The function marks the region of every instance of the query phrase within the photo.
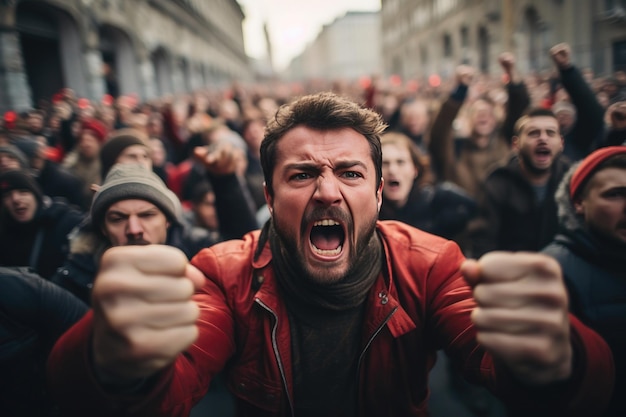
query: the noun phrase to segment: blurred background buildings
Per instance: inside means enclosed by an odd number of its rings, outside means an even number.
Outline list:
[[[469,64],[487,73],[492,72],[498,68],[497,55],[505,51],[512,51],[517,58],[519,68],[521,72],[542,71],[552,68],[548,49],[559,42],[568,42],[572,49],[573,59],[577,66],[591,68],[596,74],[607,74],[619,69],[626,69],[626,0],[382,0],[381,16],[382,50],[385,74],[394,73],[406,78],[426,73],[438,73],[443,76],[453,73],[455,67],[461,63]]]
[[[579,67],[592,69],[596,75],[607,75],[619,69],[626,69],[626,0],[381,0],[380,12],[348,12],[321,28],[319,34],[287,68],[277,75],[272,66],[272,49],[280,46],[271,44],[266,27],[267,59],[251,59],[246,54],[242,28],[245,12],[236,0],[0,0],[0,111],[34,108],[40,99],[48,99],[64,87],[70,87],[81,97],[98,100],[104,95],[134,94],[141,100],[192,91],[204,87],[221,88],[235,81],[248,82],[276,78],[299,81],[315,78],[353,80],[374,75],[407,79],[424,79],[434,73],[446,78],[461,63],[472,65],[487,73],[497,72],[497,55],[505,50],[515,53],[521,72],[551,70],[548,48],[559,42],[568,42],[572,48],[574,60]]]
[[[0,0],[0,110],[30,108],[40,99],[49,99],[63,87],[72,88],[78,96],[98,100],[105,94],[135,94],[142,100],[190,91],[205,86],[217,86],[235,79],[250,79],[252,74],[245,50],[242,30],[243,12],[235,0]]]

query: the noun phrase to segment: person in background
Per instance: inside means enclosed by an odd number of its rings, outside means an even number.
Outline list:
[[[100,184],[102,180],[101,175],[100,152],[102,146],[107,136],[107,130],[104,124],[96,119],[87,119],[82,122],[82,128],[75,150],[64,158],[63,166],[75,175],[82,180],[82,188],[83,200],[81,207],[84,211],[88,211],[90,206],[93,195],[93,184]]]
[[[44,195],[54,198],[64,198],[69,203],[79,208],[83,205],[82,184],[81,179],[60,165],[60,164],[49,159],[46,152],[47,145],[37,138],[30,136],[14,137],[12,143],[21,150],[27,158],[29,169],[36,179]]]
[[[27,157],[20,149],[13,145],[8,143],[4,145],[0,145],[0,173],[6,172],[10,170],[30,170]]]
[[[271,219],[262,230],[203,250],[190,261],[177,249],[162,245],[113,247],[103,255],[92,295],[93,309],[58,340],[48,361],[49,384],[67,417],[116,415],[187,416],[194,403],[204,396],[213,377],[222,371],[236,399],[238,415],[271,416],[428,416],[428,376],[438,349],[443,348],[468,379],[489,387],[512,406],[530,415],[589,416],[606,408],[613,381],[612,356],[603,339],[567,312],[567,295],[557,263],[546,255],[523,253],[494,253],[477,260],[465,260],[457,244],[398,222],[377,221],[383,187],[380,136],[385,127],[379,115],[333,93],[304,96],[280,109],[269,125],[260,151]]]
[[[573,162],[583,158],[598,146],[604,132],[604,109],[599,103],[595,94],[583,77],[580,71],[571,61],[571,47],[565,43],[560,43],[550,48],[550,55],[558,70],[561,84],[569,97],[569,101],[557,101],[552,109],[557,117],[564,141],[564,147],[563,154]]]
[[[510,53],[504,53],[499,56],[499,62],[507,79],[506,88],[508,95],[505,120],[500,124],[496,115],[496,105],[489,97],[481,96],[469,105],[469,138],[455,138],[452,130],[454,121],[467,98],[468,92],[474,78],[474,69],[465,65],[457,67],[456,72],[457,86],[448,99],[442,105],[432,126],[429,150],[433,171],[438,181],[450,181],[460,186],[473,198],[480,202],[483,183],[490,171],[496,166],[506,162],[510,155],[514,124],[529,105],[530,99],[527,89],[516,69],[514,56]]]
[[[621,101],[613,104],[608,108],[606,113],[607,127],[606,135],[601,146],[611,146],[626,145],[626,101]]]
[[[556,196],[559,209],[560,232],[542,252],[554,257],[561,266],[570,301],[570,310],[587,325],[598,332],[607,342],[612,350],[615,363],[616,380],[610,407],[605,413],[595,414],[604,417],[626,416],[626,400],[622,394],[626,391],[626,301],[623,297],[626,291],[626,146],[615,146],[596,150],[571,168],[560,183]]]
[[[190,258],[200,250],[219,241],[215,235],[206,230],[187,223],[182,217],[182,207],[178,198],[153,171],[144,165],[127,162],[113,165],[116,169],[115,173],[109,172],[103,184],[94,195],[89,220],[73,233],[70,243],[70,254],[66,262],[57,272],[52,280],[56,283],[72,292],[85,302],[89,303],[92,286],[102,254],[110,247],[131,244],[136,241],[142,244],[166,244],[180,249]],[[201,158],[213,174],[214,183],[219,184],[220,189],[215,202],[217,211],[228,222],[220,229],[223,233],[219,238],[232,238],[239,237],[256,227],[256,220],[253,213],[245,211],[246,206],[240,202],[244,199],[233,184],[234,163],[227,148],[214,149],[214,154]],[[120,216],[120,225],[125,226],[124,232],[120,235],[112,234],[105,235],[101,232],[107,225],[102,210],[108,210],[111,203],[126,204],[127,200],[132,203],[138,200],[144,202],[137,208],[132,204],[129,212]],[[149,221],[156,218],[162,220],[151,227]],[[204,155],[205,150],[199,148],[198,155]],[[129,222],[128,217],[132,215],[136,222]]]
[[[142,165],[149,170],[152,170],[152,160],[150,156],[149,140],[148,136],[138,129],[127,128],[112,130],[100,150],[101,178],[104,180],[112,166],[118,163],[130,163]]]
[[[405,100],[400,106],[399,111],[399,118],[397,130],[406,135],[419,147],[426,152],[429,141],[428,135],[431,119],[427,102],[422,99]]]
[[[383,190],[383,201],[379,216],[380,220],[398,220],[420,229],[446,238],[451,239],[464,230],[468,222],[476,213],[476,202],[459,187],[450,182],[434,183],[431,175],[428,159],[410,139],[402,133],[390,132],[382,135],[381,139],[382,153],[382,172],[385,183]]]
[[[68,253],[69,246],[68,237],[69,232],[82,221],[84,216],[82,212],[62,201],[52,199],[42,193],[41,189],[33,177],[28,172],[21,170],[11,170],[0,175],[0,195],[1,199],[0,218],[0,266],[21,266],[30,267],[35,272],[48,280],[63,263]]]
[[[190,207],[184,210],[183,216],[187,222],[194,227],[199,227],[208,231],[216,242],[221,241],[220,227],[216,207],[216,196],[209,182],[202,182],[197,185],[193,191],[190,201]]]
[[[253,118],[244,120],[242,127],[242,136],[247,146],[246,150],[247,164],[245,175],[246,181],[255,204],[257,211],[265,204],[265,200],[263,190],[263,183],[264,179],[260,161],[260,148],[261,142],[264,136],[264,132],[266,123],[262,118]]]
[[[520,118],[516,124],[513,144],[516,154],[512,156],[508,163],[493,170],[484,182],[484,197],[479,203],[479,223],[471,232],[470,238],[473,256],[480,256],[490,251],[498,250],[515,251],[538,251],[551,241],[558,229],[557,210],[554,194],[563,176],[569,167],[569,161],[562,155],[563,141],[556,116],[549,110],[536,107]]]

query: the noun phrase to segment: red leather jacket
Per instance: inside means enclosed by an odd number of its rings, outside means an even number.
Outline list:
[[[563,411],[563,415],[588,417],[607,404],[612,384],[612,355],[601,338],[572,318],[572,337],[576,353],[576,372],[570,383],[549,391],[549,396],[527,390],[493,364],[492,358],[475,342],[475,331],[469,315],[475,305],[469,288],[459,273],[459,267],[464,258],[456,244],[393,221],[378,223],[378,231],[383,238],[386,262],[384,270],[369,293],[358,372],[359,394],[359,416],[427,416],[428,374],[434,363],[437,349],[444,349],[462,368],[468,379],[485,384],[516,407],[530,410],[545,409],[553,416],[556,410]],[[191,262],[208,276],[207,284],[194,297],[201,307],[199,339],[173,365],[148,383],[149,391],[135,396],[109,395],[94,381],[88,360],[90,315],[67,333],[56,346],[49,362],[49,372],[56,395],[70,415],[187,416],[195,402],[202,398],[213,375],[225,368],[229,387],[238,399],[238,413],[242,416],[292,416],[293,392],[290,331],[285,305],[281,300],[271,264],[271,255],[267,245],[257,261],[252,260],[260,233],[252,232],[240,240],[226,242],[201,251]]]

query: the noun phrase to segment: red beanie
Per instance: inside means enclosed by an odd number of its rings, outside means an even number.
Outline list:
[[[101,143],[105,140],[107,133],[107,128],[103,123],[96,119],[91,118],[83,121],[82,124],[82,131],[90,130],[93,134]]]
[[[598,149],[587,156],[578,166],[574,172],[570,182],[570,198],[573,200],[576,195],[580,190],[583,184],[594,172],[598,165],[615,155],[626,154],[626,146],[612,146]]]

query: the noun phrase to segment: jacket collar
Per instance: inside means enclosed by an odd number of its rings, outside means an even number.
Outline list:
[[[368,305],[366,309],[365,328],[364,336],[369,337],[375,333],[385,322],[394,338],[416,329],[416,325],[399,301],[391,265],[388,244],[381,236],[384,250],[384,262],[382,270],[368,294],[366,301]],[[278,284],[271,266],[272,255],[267,242],[260,255],[253,263],[253,286],[259,287],[255,297],[257,298],[279,316],[283,313],[284,304],[280,299]],[[258,244],[258,231],[255,236],[256,244]]]

